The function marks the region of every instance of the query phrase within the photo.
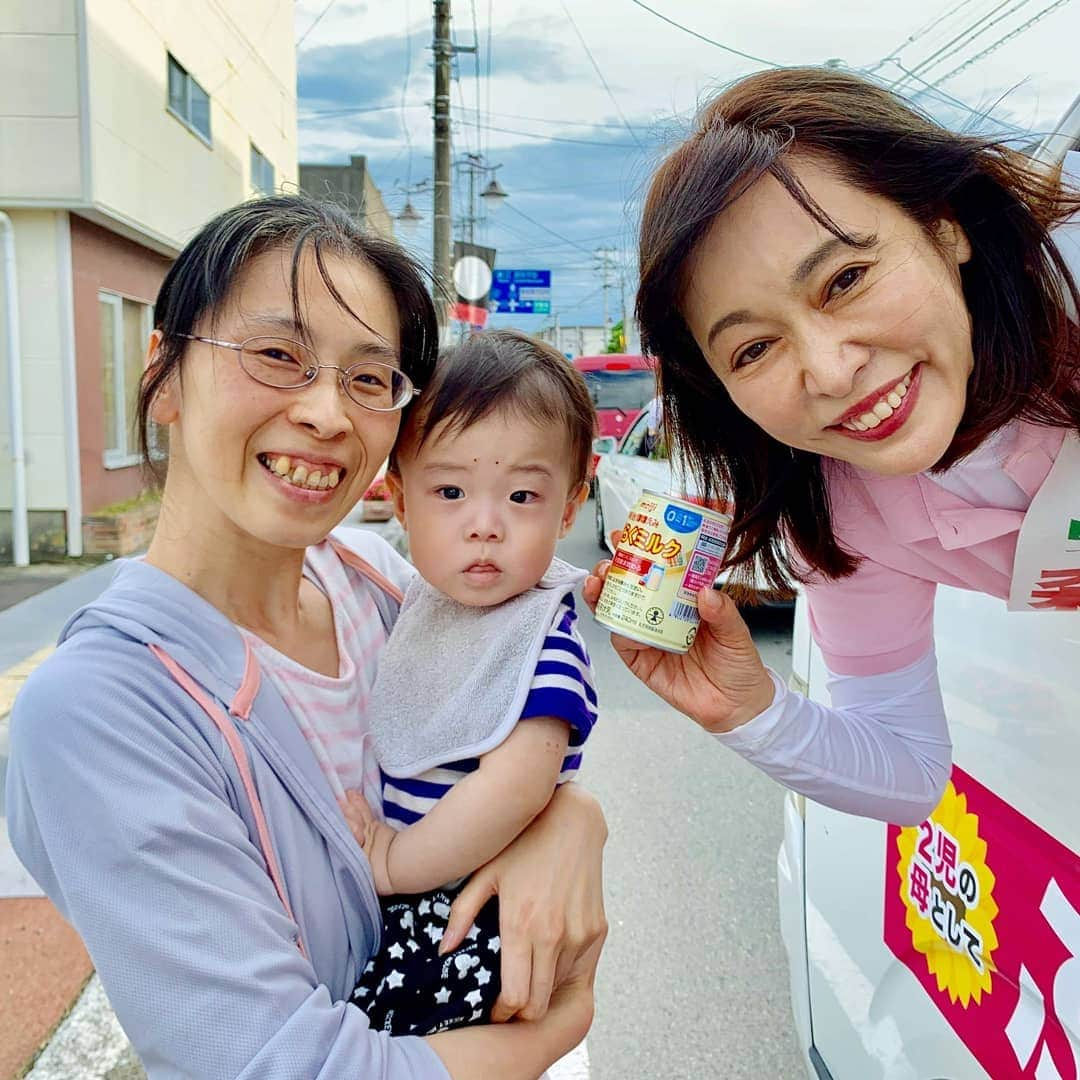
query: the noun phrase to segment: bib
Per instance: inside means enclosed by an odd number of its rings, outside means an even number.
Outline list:
[[[415,777],[440,765],[482,755],[502,743],[520,719],[545,639],[562,600],[586,576],[586,572],[555,558],[537,586],[501,604],[485,608],[466,606],[446,596],[417,575],[408,588],[396,623],[381,657],[370,700],[372,745],[381,768],[393,778]]]

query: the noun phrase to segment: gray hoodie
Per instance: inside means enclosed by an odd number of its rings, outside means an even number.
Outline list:
[[[152,1077],[395,1080],[447,1080],[447,1072],[428,1045],[416,1038],[391,1038],[370,1028],[364,1013],[346,1002],[360,970],[378,947],[381,923],[370,867],[353,839],[308,744],[270,679],[262,678],[238,631],[224,615],[172,577],[140,561],[123,562],[108,590],[69,621],[56,652],[30,677],[13,707],[6,813],[14,849],[39,884],[83,938],[118,1017]],[[294,922],[279,897],[260,849],[255,815],[233,753],[203,707],[168,673],[152,646],[185,671],[217,709],[231,714],[268,825],[271,847]],[[377,537],[357,531],[346,542],[386,577],[393,579],[395,553]],[[389,626],[397,606],[352,566],[356,587],[372,590]]]

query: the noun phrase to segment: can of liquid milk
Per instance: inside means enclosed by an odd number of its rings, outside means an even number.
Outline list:
[[[732,520],[732,515],[645,490],[633,506],[614,555],[594,614],[598,622],[623,636],[670,652],[685,653],[694,641],[699,623],[697,593],[701,588],[713,586],[725,553]]]

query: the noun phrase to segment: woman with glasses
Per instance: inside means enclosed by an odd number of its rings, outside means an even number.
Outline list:
[[[152,1077],[535,1077],[582,1039],[592,1017],[592,979],[604,928],[599,876],[605,825],[595,802],[568,784],[521,837],[474,877],[449,917],[447,946],[463,939],[482,903],[500,895],[503,996],[493,1016],[520,1020],[408,1039],[374,1031],[348,997],[379,941],[381,915],[368,865],[337,802],[351,788],[380,806],[380,775],[370,751],[365,713],[371,681],[411,568],[371,533],[331,532],[361,497],[394,443],[403,414],[433,366],[437,337],[434,311],[419,272],[396,246],[363,233],[342,210],[301,197],[282,196],[246,203],[215,218],[182,252],[160,289],[138,410],[144,451],[152,423],[169,430],[169,458],[158,525],[146,558],[123,562],[107,592],[72,618],[55,653],[28,681],[12,712],[7,824],[18,856],[82,936],[120,1020]]]

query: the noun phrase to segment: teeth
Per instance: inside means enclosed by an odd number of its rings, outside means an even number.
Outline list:
[[[894,393],[902,399],[908,391],[909,386],[908,382],[902,382],[895,388]]]
[[[894,391],[887,396],[886,400],[890,406],[894,409],[898,408],[902,401],[902,397]]]
[[[883,400],[876,403],[873,407],[872,412],[882,420],[886,419],[892,415],[893,409],[886,401]]]
[[[874,413],[868,413],[862,415],[859,419],[869,428],[876,428],[881,423],[881,419]]]
[[[335,468],[325,471],[320,467],[315,467],[308,471],[308,466],[299,463],[294,466],[290,458],[283,455],[275,459],[267,455],[261,455],[262,460],[271,472],[292,484],[310,490],[324,490],[336,487],[340,480],[340,470]]]

